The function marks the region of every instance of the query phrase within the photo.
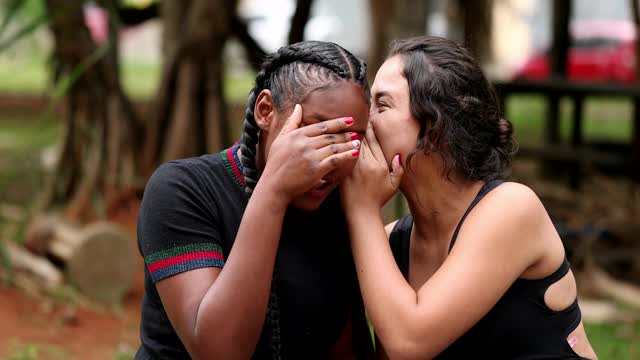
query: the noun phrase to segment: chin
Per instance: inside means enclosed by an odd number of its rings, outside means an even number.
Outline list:
[[[326,196],[323,198],[317,198],[306,195],[303,195],[291,201],[290,205],[300,210],[307,212],[311,212],[319,209],[322,204],[326,198]]]
[[[337,185],[335,185],[330,188],[325,190],[323,194],[316,195],[312,195],[308,193],[303,194],[294,199],[290,204],[291,206],[303,211],[308,212],[312,212],[317,210],[330,198],[331,202],[339,204],[340,202],[339,193],[337,189]]]

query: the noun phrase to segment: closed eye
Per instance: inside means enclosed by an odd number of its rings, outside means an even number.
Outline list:
[[[378,112],[382,112],[390,107],[384,102],[378,101],[376,104],[376,108]]]

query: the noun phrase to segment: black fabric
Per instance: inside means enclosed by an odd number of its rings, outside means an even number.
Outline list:
[[[516,280],[491,310],[475,325],[435,358],[439,360],[458,359],[517,359],[521,360],[564,359],[584,359],[576,354],[565,339],[579,324],[581,316],[577,301],[562,311],[552,311],[544,301],[544,294],[548,287],[566,275],[570,267],[566,257],[560,267],[553,274],[541,279],[529,280],[520,278]],[[408,280],[410,239],[413,222],[411,215],[407,215],[398,221],[390,235],[391,248],[395,259],[404,276]],[[479,201],[490,191],[503,182],[500,180],[495,180],[484,185],[463,216],[456,229],[450,243],[449,252],[453,248],[460,228],[466,217]]]
[[[365,319],[349,245],[346,223],[340,207],[338,194],[332,194],[317,211],[307,214],[292,208],[286,212],[276,263],[279,275],[277,285],[280,304],[280,321],[283,359],[325,359],[343,330],[350,312],[357,321],[353,328],[363,329]],[[138,218],[138,240],[142,256],[173,246],[180,246],[189,241],[200,242],[214,242],[221,245],[225,260],[230,252],[247,203],[242,187],[233,176],[230,167],[219,154],[209,154],[202,157],[172,161],[160,167],[151,178],[146,188]],[[189,359],[188,354],[171,326],[147,267],[145,267],[145,293],[142,306],[141,337],[142,344],[135,359]],[[253,359],[270,359],[269,343],[270,327],[266,322]]]

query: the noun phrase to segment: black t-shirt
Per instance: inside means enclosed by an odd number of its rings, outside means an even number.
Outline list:
[[[145,260],[145,294],[142,306],[141,337],[142,344],[135,359],[183,359],[189,356],[167,317],[155,286],[155,282],[182,272],[204,267],[222,267],[231,250],[247,203],[241,164],[237,157],[238,144],[220,153],[168,162],[157,169],[147,184],[138,217],[138,239],[140,251]],[[349,246],[348,233],[337,194],[332,194],[317,211],[307,213],[291,208],[286,213],[276,260],[277,280],[277,293],[279,298],[282,353],[283,359],[300,359],[325,358],[342,331],[351,312],[357,324],[353,328],[364,327],[364,316]],[[253,359],[270,359],[271,325],[266,321]]]

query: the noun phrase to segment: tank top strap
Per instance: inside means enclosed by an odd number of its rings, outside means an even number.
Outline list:
[[[562,278],[569,272],[570,268],[570,264],[566,256],[565,257],[562,263],[558,269],[557,269],[551,274],[542,279],[540,280],[545,283],[546,286],[549,286]],[[546,287],[545,290],[546,292]]]
[[[458,235],[460,229],[464,221],[470,212],[479,202],[484,196],[496,187],[504,182],[505,180],[497,179],[485,183],[480,190],[472,202],[463,215],[456,228],[451,239],[449,248],[449,252],[451,251],[454,245]]]

